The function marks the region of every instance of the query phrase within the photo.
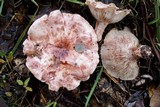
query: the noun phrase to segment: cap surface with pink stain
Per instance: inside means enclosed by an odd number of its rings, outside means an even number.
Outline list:
[[[99,61],[98,50],[97,37],[93,28],[92,27],[84,18],[77,14],[63,13],[62,13],[58,10],[54,10],[56,11],[52,11],[49,15],[44,15],[35,21],[31,26],[28,31],[28,38],[24,41],[23,46],[24,44],[23,52],[27,55],[26,64],[26,65],[36,78],[43,82],[47,83],[49,85],[49,89],[54,91],[58,91],[60,87],[64,87],[68,89],[68,90],[72,90],[79,86],[80,82],[88,80],[90,76],[94,71]]]
[[[112,76],[116,78],[119,78],[123,80],[132,80],[136,78],[139,72],[139,68],[137,64],[137,60],[140,56],[141,58],[141,50],[138,48],[141,47],[138,40],[135,35],[132,34],[128,28],[124,28],[124,30],[122,30],[112,29],[106,36],[104,40],[104,42],[101,48],[101,55],[102,63],[107,72],[104,73],[107,73]]]
[[[131,10],[127,9],[119,9],[119,7],[118,7],[113,3],[105,4],[101,2],[98,2],[94,0],[86,0],[86,4],[87,4],[92,14],[95,18],[97,20],[96,23],[95,30],[98,37],[98,41],[100,41],[102,39],[102,35],[105,29],[108,24],[115,23],[121,21],[125,16],[129,14]]]

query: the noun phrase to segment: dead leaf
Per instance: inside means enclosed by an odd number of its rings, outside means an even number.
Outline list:
[[[5,62],[5,60],[1,59],[0,60],[0,64],[4,64]]]
[[[41,93],[40,95],[41,99],[41,103],[44,105],[48,104],[47,103],[47,101],[44,95]]]
[[[150,106],[153,107],[160,107],[160,100],[159,102],[160,96],[160,85],[155,89],[153,91],[153,95],[151,97]]]
[[[124,102],[124,107],[145,107],[144,102],[144,97],[143,96],[144,92],[142,91],[137,91],[131,95],[128,99],[129,100],[126,100],[125,104]]]

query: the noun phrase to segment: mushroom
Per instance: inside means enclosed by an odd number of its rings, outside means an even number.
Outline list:
[[[101,53],[102,64],[106,70],[105,74],[106,73],[116,78],[119,78],[123,80],[132,80],[136,78],[139,72],[139,68],[137,64],[137,59],[141,57],[144,58],[148,58],[152,55],[151,48],[148,46],[139,44],[139,42],[135,35],[134,36],[126,26],[124,29],[125,30],[119,30],[115,29],[115,28],[110,31],[109,32],[106,36],[102,45],[100,53]]]
[[[98,40],[99,42],[102,38],[103,33],[108,24],[115,23],[121,21],[125,16],[129,14],[131,10],[126,9],[122,9],[122,10],[117,7],[114,3],[105,4],[101,2],[97,2],[94,0],[86,0],[86,4],[88,5],[90,10],[92,14],[95,18],[96,20],[95,31],[97,35]]]
[[[58,91],[60,87],[64,87],[68,89],[68,90],[72,90],[79,86],[80,82],[88,80],[90,76],[94,71],[99,61],[97,38],[97,37],[93,28],[92,27],[84,18],[77,14],[63,13],[62,13],[58,10],[54,10],[56,11],[52,11],[49,15],[45,15],[36,20],[30,27],[28,31],[28,38],[24,41],[23,46],[24,44],[23,52],[27,55],[26,64],[26,65],[31,72],[36,78],[45,83],[48,84],[50,90],[57,91]]]

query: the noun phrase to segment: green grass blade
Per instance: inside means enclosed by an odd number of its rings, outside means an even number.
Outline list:
[[[26,28],[25,28],[20,36],[17,41],[16,44],[15,44],[13,49],[12,50],[13,55],[16,51],[18,47],[25,35],[30,25],[30,21],[29,23]]]
[[[39,6],[35,0],[31,0],[37,7],[37,11],[39,8]]]
[[[82,5],[82,6],[86,4],[82,2],[77,0],[66,0],[66,1],[77,4]]]
[[[139,2],[139,0],[129,0],[129,4],[130,2],[134,2],[135,6],[134,4],[134,9],[136,7]]]
[[[53,107],[56,107],[57,103],[56,101],[52,101],[54,102],[50,102],[44,107],[51,107],[53,104]]]
[[[4,0],[1,0],[0,11],[0,16],[2,16],[2,11],[4,3]]]
[[[56,107],[57,103],[56,100],[53,105],[53,107]]]
[[[17,41],[13,49],[12,50],[13,55],[15,53],[17,49],[24,37],[28,29],[33,21],[33,20],[38,12],[39,8],[39,5],[34,1],[36,0],[31,0],[37,7],[37,8],[29,23],[20,36]]]
[[[87,107],[93,93],[95,89],[100,78],[103,71],[103,67],[101,67],[100,71],[95,81],[93,86],[92,87],[90,92],[87,98],[87,100],[85,104],[85,107]]]
[[[139,0],[136,0],[135,7],[136,7],[139,2]]]
[[[6,63],[2,65],[0,69],[0,74],[1,74],[7,65],[7,63]]]
[[[159,11],[160,13],[159,8],[159,1],[158,0],[154,0],[155,14],[155,20],[156,20],[160,19],[160,14]],[[160,43],[160,22],[158,20],[156,23],[156,26],[157,38]]]
[[[159,23],[160,19],[160,18],[158,19],[156,19],[148,23],[150,25],[157,23]]]
[[[6,53],[4,52],[0,52],[0,57],[4,57]]]

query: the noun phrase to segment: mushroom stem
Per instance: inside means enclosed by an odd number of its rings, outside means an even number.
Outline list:
[[[143,56],[141,54],[141,48],[140,50],[141,45],[137,47],[138,48],[133,49],[133,56],[138,57],[138,58]]]
[[[152,51],[150,47],[146,45],[139,45],[137,49],[133,51],[134,55],[142,58],[148,58],[153,57]]]
[[[98,40],[99,42],[102,38],[103,33],[105,29],[109,23],[99,22],[101,21],[96,21],[95,31],[97,35]]]

